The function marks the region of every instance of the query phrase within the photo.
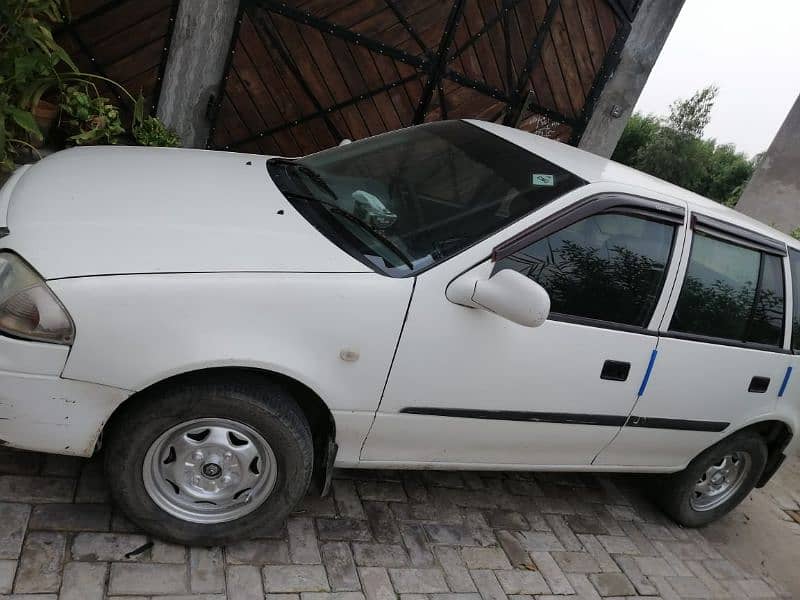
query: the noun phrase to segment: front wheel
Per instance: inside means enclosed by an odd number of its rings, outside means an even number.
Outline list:
[[[284,388],[271,381],[246,376],[235,383],[204,381],[170,384],[142,398],[116,415],[106,434],[105,467],[113,498],[131,520],[156,537],[188,545],[214,545],[235,542],[278,527],[307,492],[313,466],[313,441],[305,417]]]
[[[712,522],[726,514],[738,505],[752,490],[761,476],[767,460],[767,449],[762,437],[755,432],[739,432],[706,450],[695,458],[683,471],[663,478],[657,487],[656,501],[668,515],[680,524],[689,527],[700,527]]]

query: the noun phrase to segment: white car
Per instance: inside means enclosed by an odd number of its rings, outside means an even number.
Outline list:
[[[476,121],[446,121],[400,130],[296,159],[190,150],[103,147],[67,150],[14,173],[0,196],[0,443],[24,449],[89,457],[102,446],[112,496],[134,522],[161,538],[187,543],[225,543],[281,523],[313,484],[324,490],[333,467],[603,471],[661,473],[659,500],[669,515],[686,526],[700,526],[726,513],[777,470],[798,426],[798,382],[792,376],[800,341],[800,245],[789,237],[701,197],[610,161],[518,130]]]

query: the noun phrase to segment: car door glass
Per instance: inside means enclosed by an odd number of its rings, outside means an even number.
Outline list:
[[[551,299],[551,314],[577,317],[635,326],[647,326],[662,288],[674,238],[675,225],[623,214],[598,214],[579,221],[498,261],[494,271],[510,268],[518,271],[535,280],[547,290]]]
[[[791,346],[793,350],[800,351],[800,252],[790,249],[789,256],[793,295],[793,304]]]
[[[781,259],[775,256],[695,232],[685,278],[670,326],[671,331],[718,338],[778,346],[782,345],[784,302],[784,289]]]

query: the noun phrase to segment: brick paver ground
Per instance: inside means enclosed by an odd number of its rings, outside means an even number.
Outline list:
[[[638,491],[635,478],[575,474],[466,472],[338,471],[330,498],[308,498],[280,532],[221,548],[186,548],[154,540],[139,531],[110,505],[99,461],[0,450],[0,600],[101,600],[105,598],[175,600],[393,600],[524,600],[560,597],[732,598],[789,597],[779,583],[763,579],[722,557],[700,532],[680,528],[664,517]]]

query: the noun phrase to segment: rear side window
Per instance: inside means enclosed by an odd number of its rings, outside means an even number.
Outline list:
[[[780,257],[695,232],[686,275],[670,326],[672,331],[737,341],[781,347],[783,342],[784,299],[784,282],[782,261]]]
[[[518,271],[536,281],[545,288],[550,296],[552,313],[627,325],[644,327],[648,324],[662,288],[674,238],[675,225],[623,214],[597,214],[577,222],[498,261],[494,271],[510,268]]]
[[[790,249],[789,256],[792,284],[793,296],[793,304],[791,346],[793,350],[800,351],[800,252]]]

